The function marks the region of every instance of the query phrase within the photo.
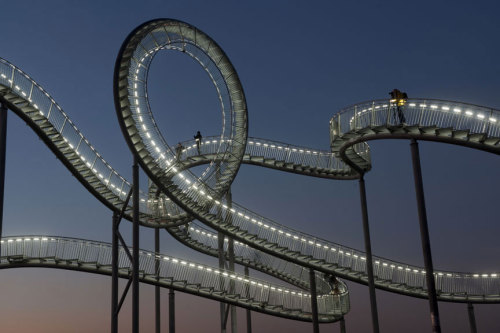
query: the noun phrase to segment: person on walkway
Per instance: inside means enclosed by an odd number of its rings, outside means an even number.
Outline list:
[[[202,154],[200,152],[200,148],[202,139],[202,135],[201,135],[200,131],[197,131],[197,133],[194,137],[194,138],[196,142],[198,154]]]
[[[178,162],[180,159],[182,152],[183,148],[184,148],[180,142],[179,141],[175,148],[176,156],[176,161]]]
[[[395,89],[388,94],[392,97],[391,98],[390,102],[395,104],[396,106],[395,112],[394,115],[394,119],[396,123],[399,121],[399,124],[406,125],[406,120],[402,109],[403,109],[404,104],[405,105],[408,98],[407,94],[404,92],[399,91],[398,89]]]
[[[326,274],[325,272],[324,277],[324,278],[328,283],[330,286],[332,295],[333,294],[338,294],[340,293],[340,289],[339,287],[340,283],[336,276],[332,274]]]

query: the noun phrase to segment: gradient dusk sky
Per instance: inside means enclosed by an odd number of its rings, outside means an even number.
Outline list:
[[[122,174],[131,180],[131,154],[120,131],[113,104],[112,85],[114,62],[123,40],[135,27],[148,20],[163,17],[186,21],[208,34],[223,48],[239,74],[247,99],[249,115],[249,135],[320,149],[329,149],[328,122],[332,115],[345,106],[370,99],[389,98],[388,92],[397,87],[410,96],[454,100],[500,109],[499,8],[498,1],[201,1],[9,1],[0,1],[1,21],[0,56],[18,66],[43,86],[108,162]],[[451,145],[423,142],[419,144],[435,269],[500,273],[500,230],[498,205],[500,158],[495,155]],[[95,199],[70,173],[21,120],[9,112],[3,235],[53,235],[111,241],[111,212]],[[282,224],[353,248],[364,249],[357,181],[324,180],[243,165],[232,187],[234,201]],[[28,268],[0,271],[0,332],[109,332],[110,323],[111,278],[78,272]],[[412,171],[409,140],[371,141],[373,169],[366,176],[373,254],[404,262],[423,266]],[[189,139],[199,129],[204,135],[217,134],[220,114],[214,89],[202,69],[185,56],[163,52],[154,59],[151,75],[152,109],[170,144]],[[430,332],[428,301],[377,291],[381,332]],[[219,332],[218,303],[177,292],[177,332]],[[368,288],[348,282],[351,293],[351,311],[346,317],[347,332],[371,332]],[[313,325],[254,313],[254,332],[310,332]],[[439,303],[443,332],[469,332],[466,304]],[[479,332],[500,332],[499,305],[475,305]],[[163,232],[160,252],[215,265],[216,261],[184,247]],[[141,285],[141,332],[154,331],[154,287]],[[131,331],[130,296],[120,314],[120,331]],[[153,229],[141,228],[141,248],[153,249]],[[338,332],[338,323],[322,325],[321,332]],[[167,290],[162,290],[162,313],[167,315]],[[130,240],[131,223],[123,222],[121,231]],[[238,310],[239,331],[244,332],[244,311]],[[167,317],[163,317],[162,331],[167,332]]]

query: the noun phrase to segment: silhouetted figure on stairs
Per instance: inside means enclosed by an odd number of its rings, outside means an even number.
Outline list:
[[[200,131],[197,131],[197,133],[194,137],[194,138],[196,142],[198,154],[202,154],[200,152],[200,148],[202,139],[202,135],[201,135]]]

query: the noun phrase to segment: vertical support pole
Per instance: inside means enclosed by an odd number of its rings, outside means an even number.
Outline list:
[[[432,332],[441,333],[439,314],[436,292],[434,275],[431,251],[428,227],[422,177],[418,144],[416,140],[412,139],[410,144],[411,148],[416,195],[420,227],[421,238],[426,274],[426,279],[431,316]]]
[[[114,211],[112,221],[112,273],[111,312],[111,333],[118,333],[118,261],[119,257],[118,236],[118,214]]]
[[[471,333],[477,333],[477,329],[475,317],[474,308],[472,303],[468,303],[467,308],[468,308],[468,312],[470,328]]]
[[[5,104],[0,102],[0,239],[3,234],[3,217],[4,195],[5,176],[6,158],[7,122],[7,108]],[[1,254],[1,247],[0,249],[0,256]]]
[[[134,154],[133,173],[133,256],[133,264],[132,275],[133,281],[132,286],[133,290],[132,305],[132,333],[139,333],[139,169],[137,157]]]
[[[173,288],[170,288],[169,295],[169,333],[175,333],[175,294]]]
[[[232,238],[228,238],[228,255],[229,267],[228,267],[231,272],[235,272],[234,259],[234,241]],[[231,333],[237,333],[237,321],[236,306],[232,305],[227,305],[230,306],[231,324]],[[230,288],[229,293],[233,294],[235,291],[235,286],[234,281],[230,280]]]
[[[228,250],[227,248],[228,256],[228,268],[231,272],[235,272],[235,266],[234,261],[235,257],[234,250],[234,239],[228,237]],[[236,306],[232,305],[227,305],[230,306],[231,324],[231,333],[237,333],[237,319]],[[229,208],[232,208],[232,198],[231,189],[229,189],[226,195],[226,201]],[[235,287],[235,283],[231,279],[230,284],[230,294],[234,293]],[[228,222],[232,224],[232,215],[230,214],[227,216]]]
[[[160,333],[161,331],[161,318],[160,311],[161,307],[160,292],[160,288],[157,284],[155,287],[155,331],[156,333]],[[155,228],[155,271],[158,277],[159,276],[160,260],[156,257],[159,256],[160,251],[159,238],[159,228]]]
[[[346,333],[346,329],[344,316],[342,316],[340,320],[340,332],[342,333]]]
[[[218,254],[219,268],[224,269],[225,262],[224,251],[224,234],[218,232]],[[220,325],[221,333],[226,333],[225,312],[225,304],[220,301]],[[218,183],[220,176],[220,165],[219,161],[216,165],[216,180]],[[222,209],[220,205],[217,208],[217,217],[222,219]],[[223,280],[220,281],[221,287],[223,287]]]
[[[317,298],[316,283],[316,279],[314,270],[311,268],[309,272],[310,281],[311,303],[312,314],[313,328],[313,332],[315,333],[319,333],[319,329],[318,310]]]
[[[359,182],[361,205],[363,227],[365,248],[366,256],[366,263],[368,279],[368,282],[370,301],[373,333],[379,333],[378,311],[377,306],[375,288],[374,282],[373,263],[371,247],[371,243],[369,226],[367,204],[365,184],[364,180],[364,176],[362,173]]]
[[[224,234],[223,234],[219,232],[218,235],[218,252],[219,266],[220,270],[225,269],[224,242]],[[221,333],[226,333],[225,307],[225,304],[222,302],[220,302],[220,315],[221,329]],[[223,288],[223,281],[221,277],[221,288]]]
[[[251,311],[250,309],[246,309],[246,321],[247,333],[251,333],[252,332],[251,317]],[[247,279],[249,278],[249,269],[246,265],[244,268],[244,274]],[[249,297],[249,289],[246,290],[247,294],[246,297]]]

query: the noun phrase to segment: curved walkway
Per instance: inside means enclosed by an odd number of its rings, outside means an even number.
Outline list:
[[[140,255],[140,282],[176,290],[242,307],[267,314],[296,320],[311,321],[310,294],[283,286],[272,284],[261,280],[178,258],[141,250]],[[2,246],[2,256],[0,260],[0,269],[26,267],[41,267],[65,269],[107,275],[111,275],[111,244],[106,243],[72,238],[48,236],[18,236],[14,237],[5,237],[1,240]],[[318,306],[321,322],[334,322],[349,311],[349,299],[345,285],[340,285],[341,291],[336,295],[328,293],[318,296]],[[129,278],[132,268],[123,248],[120,248],[119,277]]]
[[[155,183],[170,198],[161,202],[144,193],[141,197],[141,224],[152,227],[169,227],[177,237],[194,248],[207,252],[213,251],[213,235],[204,237],[195,236],[197,231],[186,233],[176,226],[196,218],[215,230],[220,231],[248,246],[240,255],[242,263],[253,256],[255,263],[272,268],[276,259],[366,284],[366,259],[362,252],[293,230],[256,214],[234,203],[230,205],[220,198],[223,189],[227,187],[239,167],[238,160],[249,163],[295,173],[334,179],[353,179],[370,168],[369,149],[364,142],[376,138],[397,138],[408,137],[453,143],[498,153],[499,132],[497,124],[499,111],[462,103],[427,100],[409,100],[405,110],[407,124],[395,124],[392,114],[395,110],[387,100],[359,104],[344,110],[331,120],[333,154],[259,139],[248,139],[242,134],[246,142],[243,151],[239,148],[227,152],[235,139],[223,136],[219,141],[208,143],[208,139],[201,147],[200,154],[191,153],[197,149],[186,150],[181,161],[173,161],[174,152],[162,141],[145,144],[150,128],[135,125],[139,115],[129,107],[135,104],[136,97],[145,95],[127,81],[124,86],[116,89],[124,91],[121,123],[140,137],[140,141],[129,140],[134,152],[141,160],[141,165]],[[0,99],[29,124],[49,147],[92,194],[114,211],[120,211],[131,185],[107,164],[51,97],[25,73],[4,60],[0,60]],[[439,299],[444,301],[486,303],[500,303],[500,275],[496,273],[464,273],[437,271],[435,275]],[[421,268],[374,256],[376,287],[390,291],[418,297],[426,298],[425,271]],[[185,169],[193,165],[213,162],[230,164],[225,171],[209,170],[206,177],[209,181],[200,180]],[[147,70],[139,61],[135,67],[122,67],[128,78],[135,78],[135,71]],[[156,159],[150,157],[168,153],[171,165],[167,168]],[[148,37],[156,51],[167,47],[154,45],[161,39]],[[184,36],[179,28],[176,33],[183,41],[192,36]],[[141,52],[150,54],[147,45],[141,43]],[[209,152],[210,144],[217,146],[216,152]],[[163,38],[164,46],[174,40]],[[130,207],[126,216],[130,220]]]

